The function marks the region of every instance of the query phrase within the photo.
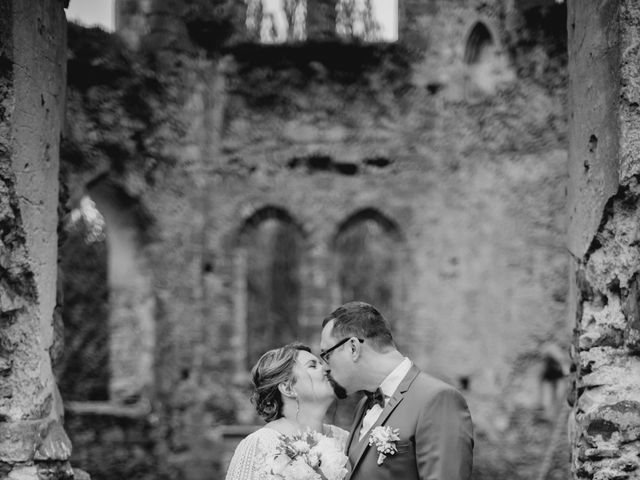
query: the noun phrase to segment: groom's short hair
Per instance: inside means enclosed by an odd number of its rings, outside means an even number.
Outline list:
[[[322,325],[323,329],[327,323],[333,320],[332,336],[336,338],[341,338],[353,336],[367,340],[376,351],[384,350],[389,347],[395,347],[395,345],[389,324],[382,314],[373,306],[364,302],[354,301],[345,304],[339,307],[328,316],[323,319]]]

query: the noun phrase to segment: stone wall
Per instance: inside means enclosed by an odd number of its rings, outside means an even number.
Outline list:
[[[354,219],[373,218],[393,235],[402,272],[389,314],[401,348],[422,368],[465,390],[477,428],[476,478],[499,478],[515,472],[528,479],[546,468],[550,478],[566,478],[566,464],[553,466],[554,453],[564,452],[563,436],[549,437],[563,424],[566,412],[557,408],[562,396],[562,375],[551,382],[542,372],[545,344],[567,349],[569,334],[565,319],[568,261],[564,246],[565,190],[567,182],[564,37],[553,29],[554,22],[564,23],[563,6],[548,2],[523,11],[510,2],[400,2],[400,40],[397,44],[367,45],[330,41],[268,47],[239,41],[243,35],[208,36],[219,25],[238,27],[233,1],[220,1],[217,20],[206,2],[192,2],[186,12],[180,2],[159,2],[149,18],[151,34],[140,42],[142,52],[136,56],[114,38],[95,30],[70,29],[69,103],[62,178],[70,199],[79,198],[96,179],[110,182],[136,202],[146,219],[139,254],[149,268],[155,306],[154,384],[149,394],[157,418],[154,429],[158,469],[181,478],[210,478],[223,472],[239,423],[247,432],[257,420],[249,403],[246,366],[247,300],[240,237],[245,226],[275,211],[298,226],[302,232],[299,337],[317,349],[320,319],[340,303],[336,240]],[[490,48],[492,76],[474,84],[478,66],[467,48]],[[555,403],[544,413],[539,395],[545,387],[557,387]],[[469,35],[481,21],[490,37]],[[337,411],[333,420],[346,424],[347,413]],[[210,454],[223,449],[219,459]]]
[[[54,337],[54,324],[60,321],[56,303],[57,226],[59,139],[64,112],[66,59],[65,54],[66,25],[62,2],[58,0],[33,2],[4,1],[0,8],[1,27],[0,56],[2,76],[0,80],[1,122],[0,169],[0,372],[2,379],[0,398],[0,477],[14,479],[73,478],[74,474],[68,462],[71,446],[62,425],[62,403],[52,372],[52,364],[61,350]]]
[[[571,427],[573,476],[578,479],[640,478],[638,455],[640,423],[640,364],[638,360],[640,332],[638,314],[638,180],[640,145],[638,141],[640,129],[637,112],[638,99],[637,30],[640,9],[635,2],[573,2],[569,3],[570,96],[572,115],[570,134],[569,246],[572,254],[572,275],[571,316],[575,323],[572,353],[575,375],[571,398],[573,409]]]
[[[170,478],[159,471],[154,454],[155,438],[152,426],[144,416],[137,417],[115,412],[84,412],[68,411],[65,420],[65,424],[73,444],[73,464],[78,465],[91,465],[91,478],[97,479],[106,478],[121,478],[124,473],[130,478],[149,480]]]

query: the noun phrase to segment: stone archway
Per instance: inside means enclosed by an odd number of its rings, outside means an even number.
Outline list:
[[[464,75],[464,86],[466,98],[470,100],[479,95],[495,93],[501,84],[514,78],[513,72],[509,69],[506,57],[497,37],[485,22],[477,21],[470,29],[465,42],[464,59],[465,70]]]
[[[235,256],[237,260],[236,276],[238,280],[236,296],[236,316],[244,334],[244,358],[237,367],[247,369],[268,349],[290,342],[298,338],[300,330],[299,319],[301,307],[301,269],[304,234],[301,227],[285,209],[273,206],[265,206],[254,213],[243,223],[237,237],[237,247]]]
[[[332,287],[333,305],[339,305],[354,300],[367,302],[375,306],[394,327],[401,315],[404,292],[403,269],[406,250],[404,238],[397,223],[376,208],[366,207],[354,212],[339,224],[331,244],[331,250],[333,259],[334,281]],[[330,421],[345,428],[349,428],[359,399],[359,395],[353,395],[346,400],[334,403],[328,414]]]
[[[392,220],[376,209],[372,208],[365,208],[353,213],[340,224],[332,242],[332,248],[335,265],[334,304],[339,304],[354,300],[364,301],[373,304],[391,321],[399,309],[403,288],[401,265],[404,252],[403,238],[398,225]]]
[[[110,339],[109,344],[110,374],[109,397],[111,402],[132,404],[148,397],[153,384],[153,363],[155,343],[155,301],[152,289],[151,273],[143,251],[146,241],[145,231],[150,224],[150,220],[137,200],[132,198],[114,183],[105,178],[101,178],[88,185],[87,191],[104,217],[106,228],[107,258],[107,276],[109,288],[109,323]]]
[[[59,286],[62,296],[60,308],[64,343],[64,351],[55,366],[55,370],[61,392],[66,402],[109,401],[110,360],[109,349],[109,289],[107,273],[107,258],[106,227],[103,216],[89,196],[84,195],[64,219],[59,250]]]

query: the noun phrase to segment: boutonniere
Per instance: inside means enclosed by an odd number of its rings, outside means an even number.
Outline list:
[[[397,451],[396,442],[400,440],[399,429],[388,426],[376,426],[371,432],[369,436],[369,445],[375,445],[379,454],[377,461],[377,465],[382,465],[385,458],[389,455],[394,455]]]

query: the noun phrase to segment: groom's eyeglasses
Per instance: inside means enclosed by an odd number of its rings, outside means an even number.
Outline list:
[[[359,338],[355,337],[348,337],[344,338],[328,349],[320,352],[319,357],[326,363],[328,363],[332,352],[344,344],[352,338],[356,338],[360,343],[364,343],[364,339]]]

